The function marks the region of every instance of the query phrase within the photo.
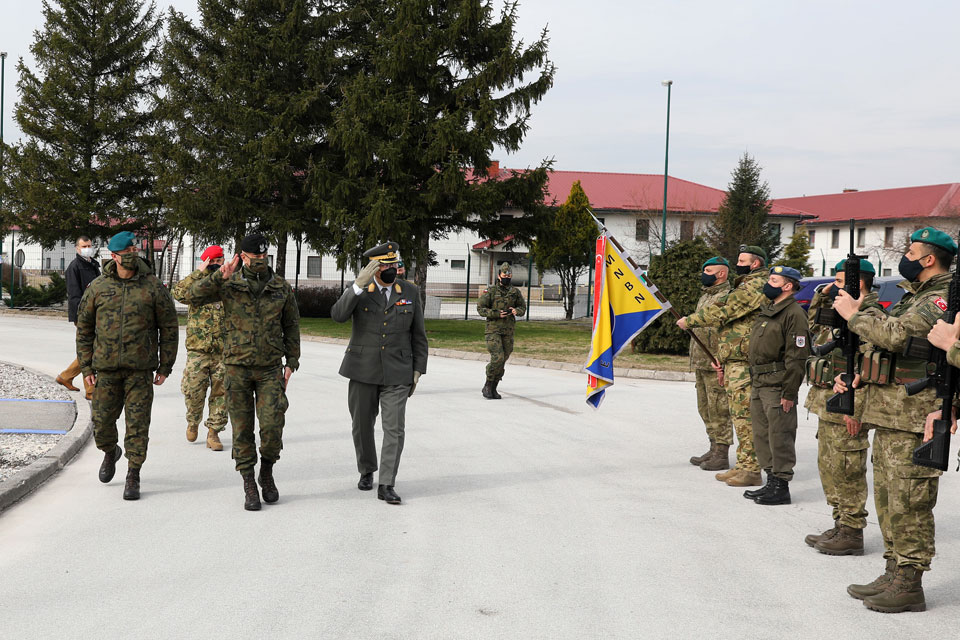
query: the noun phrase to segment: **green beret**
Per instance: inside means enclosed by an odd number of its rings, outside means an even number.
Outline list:
[[[932,227],[925,227],[914,232],[910,237],[911,242],[920,242],[933,245],[950,253],[955,256],[957,252],[957,245],[951,237],[945,233]]]
[[[798,281],[802,279],[802,274],[795,268],[787,266],[778,265],[771,268],[769,272],[772,275],[776,275],[789,278]]]
[[[708,266],[717,265],[729,267],[730,265],[728,261],[724,257],[716,256],[709,259],[703,263],[702,268],[703,270]]]
[[[134,245],[136,239],[134,233],[127,231],[123,231],[111,237],[108,243],[108,250],[115,253],[121,251],[122,251]]]
[[[739,250],[740,253],[749,253],[757,256],[761,258],[765,263],[767,260],[767,255],[765,251],[760,247],[755,245],[740,245]]]
[[[868,260],[861,258],[860,261],[860,269],[861,273],[867,273],[875,275],[876,273],[875,267]],[[837,263],[835,269],[837,273],[844,271],[846,263],[845,259]]]

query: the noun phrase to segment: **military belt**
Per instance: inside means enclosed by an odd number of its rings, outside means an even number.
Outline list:
[[[751,375],[758,375],[777,372],[786,370],[785,362],[773,362],[749,367]]]

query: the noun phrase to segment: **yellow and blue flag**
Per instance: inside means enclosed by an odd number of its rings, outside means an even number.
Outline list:
[[[632,268],[627,252],[619,248],[605,230],[597,240],[596,248],[594,310],[592,344],[591,352],[584,368],[588,375],[587,403],[597,409],[603,399],[606,388],[612,385],[614,380],[613,361],[620,351],[628,345],[636,335],[663,313],[671,308],[668,301],[658,299],[656,288],[644,279],[639,270]]]

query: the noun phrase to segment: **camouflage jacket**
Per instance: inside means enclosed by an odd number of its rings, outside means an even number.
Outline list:
[[[944,273],[935,276],[922,283],[901,282],[898,286],[906,290],[902,299],[889,310],[889,316],[876,307],[860,310],[850,318],[849,325],[861,338],[878,348],[897,354],[896,360],[902,359],[899,355],[905,346],[907,337],[925,337],[946,308],[946,296],[952,274]],[[904,386],[894,383],[884,385],[872,384],[866,386],[867,396],[862,421],[886,428],[918,433],[922,432],[926,415],[936,409],[936,390],[931,387],[913,396],[907,396]]]
[[[156,371],[160,375],[170,376],[176,358],[179,339],[179,323],[173,301],[168,291],[152,273],[149,265],[140,259],[135,275],[128,279],[121,279],[117,274],[117,264],[111,260],[104,266],[102,275],[93,281],[85,291],[78,310],[76,339],[77,355],[84,377],[97,372],[124,369]]]
[[[500,317],[500,310],[508,310],[511,306],[517,310],[517,316],[523,316],[526,311],[526,303],[519,289],[513,286],[505,287],[497,283],[489,288],[484,290],[478,299],[477,306],[477,313],[487,319],[485,330],[485,334],[512,334],[515,329],[516,318],[512,315],[504,318]]]
[[[832,299],[820,291],[815,293],[808,310],[808,323],[810,327],[812,345],[822,345],[834,339],[833,327],[815,323],[816,311],[821,308],[832,308]],[[840,424],[844,423],[842,414],[827,412],[826,407],[826,401],[834,395],[832,388],[816,386],[811,384],[808,393],[804,407],[824,421]],[[845,368],[845,361],[840,350],[836,349],[823,357],[831,359],[834,371],[831,379]],[[861,419],[866,399],[866,390],[862,387],[856,390],[855,401],[855,419]],[[865,294],[861,309],[874,308],[882,310],[876,290]],[[860,351],[867,351],[873,349],[869,344],[861,340]]]
[[[696,310],[698,311],[706,307],[721,304],[732,288],[728,280],[702,289],[702,293],[697,303]],[[711,359],[691,337],[689,348],[691,370],[701,369],[712,370]],[[718,331],[711,327],[704,327],[691,330],[707,347],[713,356],[717,358],[719,340]]]
[[[212,354],[221,354],[223,350],[224,338],[223,322],[224,318],[222,303],[218,301],[203,305],[189,304],[189,288],[196,282],[211,275],[198,269],[176,284],[172,290],[173,297],[178,301],[188,305],[188,318],[185,344],[188,351],[193,351]]]
[[[206,278],[199,279],[191,285],[183,299],[190,305],[202,305],[222,301],[224,317],[224,345],[223,360],[225,364],[253,367],[279,366],[285,357],[287,366],[294,370],[299,367],[300,347],[299,312],[294,293],[288,282],[270,270],[259,294],[255,295],[241,268],[225,281],[220,270]]]
[[[752,387],[776,387],[781,389],[781,398],[795,402],[804,377],[806,359],[809,355],[809,332],[806,314],[792,295],[777,303],[768,302],[757,314],[750,334],[749,359]]]
[[[960,368],[960,341],[958,341],[947,351],[947,360],[950,365]]]
[[[717,357],[722,363],[728,361],[748,361],[750,333],[754,320],[760,309],[770,301],[761,293],[768,276],[767,268],[760,268],[736,279],[734,288],[720,304],[716,304],[700,309],[687,317],[687,324],[690,328],[713,327],[719,328],[718,337],[719,341]]]

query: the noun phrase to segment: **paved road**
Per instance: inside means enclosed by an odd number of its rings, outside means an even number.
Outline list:
[[[276,469],[282,501],[255,514],[242,511],[242,489],[227,452],[215,453],[185,441],[178,368],[157,396],[141,501],[122,501],[123,466],[110,486],[96,481],[101,455],[91,444],[66,469],[29,498],[0,515],[0,636],[7,638],[86,637],[259,638],[459,638],[830,637],[933,637],[953,634],[960,615],[960,500],[957,474],[950,473],[942,484],[938,520],[940,554],[926,583],[929,612],[891,616],[873,613],[844,593],[849,581],[869,581],[882,570],[880,534],[872,515],[863,558],[830,558],[805,547],[802,537],[830,523],[815,474],[814,425],[804,419],[798,440],[800,461],[792,506],[761,508],[687,463],[686,458],[704,448],[692,384],[625,380],[613,389],[599,413],[584,405],[582,375],[510,366],[498,404],[481,398],[482,363],[434,358],[409,407],[407,444],[397,486],[406,504],[388,507],[371,493],[357,492],[344,380],[336,374],[342,347],[305,342],[302,370],[293,377],[284,454]],[[65,322],[1,316],[2,357],[54,374],[71,359],[71,336]]]

